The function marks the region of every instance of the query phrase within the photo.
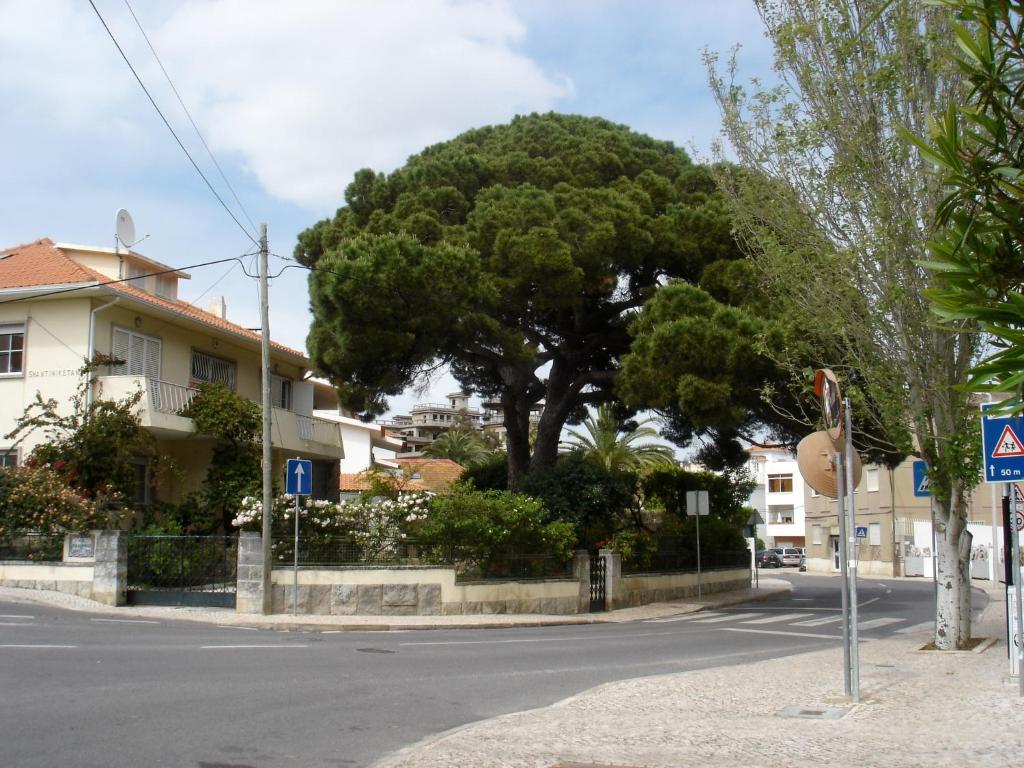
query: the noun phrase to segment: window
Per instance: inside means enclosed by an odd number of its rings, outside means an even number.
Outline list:
[[[812,543],[819,546],[822,542],[822,526],[818,525],[812,525]]]
[[[768,522],[771,524],[793,524],[794,520],[794,507],[791,505],[782,505],[780,506],[769,506],[768,511]]]
[[[153,379],[160,379],[160,366],[161,340],[121,328],[113,328],[112,357],[116,362],[111,367],[112,375],[144,376]]]
[[[23,373],[24,345],[24,325],[0,325],[0,375],[15,375]]]
[[[152,489],[147,464],[143,461],[138,461],[133,463],[133,484],[132,503],[136,506],[144,506],[152,503]]]
[[[879,489],[879,470],[876,468],[870,468],[866,470],[866,490],[869,492],[877,492]]]
[[[872,546],[879,546],[881,543],[881,523],[869,523],[869,544]]]
[[[283,377],[271,374],[271,400],[272,406],[287,410],[291,410],[292,406],[292,380]]]
[[[218,383],[230,390],[234,391],[236,387],[237,373],[236,363],[213,356],[196,350],[192,350],[190,379],[193,384],[206,382],[213,383]]]
[[[792,474],[772,474],[768,476],[768,491],[775,493],[788,493],[793,491],[793,478]]]

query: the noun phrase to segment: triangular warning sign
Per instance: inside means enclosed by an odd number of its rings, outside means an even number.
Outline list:
[[[992,458],[1000,458],[1024,456],[1024,446],[1009,424],[1004,427],[995,448],[992,453]]]

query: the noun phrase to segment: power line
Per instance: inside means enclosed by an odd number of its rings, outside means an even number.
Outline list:
[[[236,224],[255,245],[259,244],[255,237],[246,229],[213,186],[196,162],[174,130],[133,66],[100,12],[93,0],[88,1],[112,41],[166,127],[195,170],[200,176],[216,199]]]
[[[150,277],[176,273],[184,270],[193,269],[234,261],[241,263],[241,259],[251,254],[247,253],[240,256],[232,257],[149,273],[126,278],[84,284],[31,295],[0,300],[0,305],[25,301],[32,301],[51,296],[65,294],[97,287],[125,283]],[[23,286],[27,288],[31,286]]]
[[[165,77],[179,104],[187,117],[199,139],[222,179],[230,191],[235,201],[242,211],[253,230],[257,228],[241,200],[222,169],[187,107],[155,49],[141,23],[128,0],[124,0],[126,6]]]

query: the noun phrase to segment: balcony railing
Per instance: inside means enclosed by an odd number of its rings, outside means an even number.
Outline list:
[[[337,422],[315,417],[296,414],[297,425],[300,438],[304,440],[330,444],[337,442],[339,433],[339,428]]]
[[[178,415],[188,407],[199,390],[195,388],[175,384],[151,378],[146,378],[150,405],[154,410],[164,413]]]

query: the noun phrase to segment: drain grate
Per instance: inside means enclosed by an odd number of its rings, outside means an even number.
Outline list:
[[[829,706],[817,707],[809,707],[794,706],[785,708],[776,714],[780,717],[829,720],[836,720],[841,718],[850,711],[848,707],[833,707]]]

